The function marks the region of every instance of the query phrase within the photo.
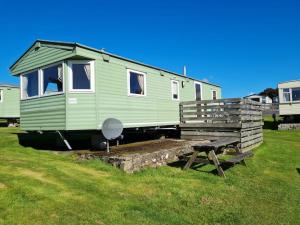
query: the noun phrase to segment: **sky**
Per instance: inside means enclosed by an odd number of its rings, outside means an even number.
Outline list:
[[[164,0],[138,1],[134,0],[120,1],[115,0],[61,1],[9,1],[3,0],[0,5],[0,83],[18,84],[18,78],[11,76],[8,69],[27,49],[36,39],[76,42],[99,49],[103,48],[107,51],[121,56],[139,61],[175,72],[182,73],[182,68],[186,64],[188,76],[208,81],[221,86],[223,98],[240,97],[253,93],[257,93],[269,87],[275,88],[278,82],[300,79],[300,1],[296,0],[249,1],[213,0],[187,0],[181,1],[171,0]]]

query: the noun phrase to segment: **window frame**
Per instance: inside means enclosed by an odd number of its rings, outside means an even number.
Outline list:
[[[300,102],[300,100],[293,100],[293,89],[300,89],[300,87],[292,87],[294,88],[290,88],[290,98],[291,102],[296,102],[296,103]]]
[[[282,103],[291,103],[289,104],[294,103],[299,103],[300,101],[300,100],[295,100],[294,102],[292,94],[292,89],[296,88],[300,88],[300,87],[294,87],[292,88],[282,88]],[[284,98],[284,94],[288,94],[287,93],[289,94],[289,97],[290,101],[285,101]],[[284,89],[288,89],[289,91],[289,92],[284,92]]]
[[[46,66],[39,68],[40,72],[39,77],[40,75],[40,91],[40,97],[48,96],[59,95],[64,93],[65,91],[65,74],[64,72],[65,68],[64,63],[63,61],[55,63],[51,64],[50,64]],[[58,65],[62,65],[62,72],[63,82],[62,91],[54,93],[48,94],[44,94],[44,74],[43,70]]]
[[[40,76],[40,69],[38,68],[36,69],[34,69],[20,75],[20,96],[21,100],[26,100],[38,98],[43,97],[41,96],[41,92],[40,89],[41,91]],[[24,76],[28,75],[29,74],[34,72],[37,72],[38,73],[37,78],[38,76],[38,95],[35,96],[27,97],[24,98],[23,93],[23,82]]]
[[[39,98],[45,97],[47,96],[60,95],[65,93],[65,65],[64,61],[60,61],[58,62],[57,62],[40,67],[37,68],[26,72],[21,74],[20,77],[20,98],[21,100],[25,100]],[[60,64],[62,65],[63,77],[63,90],[60,92],[49,94],[43,94],[44,87],[43,80],[44,82],[43,75],[43,69],[44,69],[55,66],[56,65],[60,65]],[[38,95],[24,98],[23,95],[23,82],[24,76],[34,72],[38,72]]]
[[[171,94],[172,100],[177,101],[181,100],[180,99],[180,94],[179,81],[175,80],[172,79],[171,82]],[[176,83],[177,83],[177,89],[178,97],[176,98],[174,98],[173,88],[173,84]]]
[[[69,60],[68,63],[68,80],[69,92],[72,93],[95,93],[95,61],[93,60]],[[74,89],[73,86],[73,67],[72,69],[73,64],[90,64],[90,73],[91,71],[90,78],[90,89]]]
[[[131,97],[146,97],[147,95],[147,80],[146,75],[148,75],[144,72],[139,71],[131,69],[127,69],[127,95]],[[144,94],[139,94],[131,93],[130,86],[130,74],[131,72],[140,74],[144,76]]]
[[[217,100],[218,99],[217,94],[217,90],[211,90],[212,97],[212,101],[213,100]],[[215,99],[214,98],[214,92],[216,97]]]
[[[204,100],[203,99],[203,87],[202,83],[198,81],[194,81],[194,98],[196,102],[197,100],[196,85],[197,84],[201,85],[200,86],[201,92],[200,90],[201,100],[200,101]]]
[[[3,101],[4,94],[3,89],[0,89],[0,103],[4,102]]]

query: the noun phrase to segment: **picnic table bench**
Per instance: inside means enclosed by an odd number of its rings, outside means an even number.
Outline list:
[[[246,166],[244,159],[247,157],[254,155],[251,151],[245,152],[244,153],[240,151],[239,144],[239,139],[235,138],[223,138],[207,143],[199,143],[192,146],[194,151],[188,160],[183,169],[187,169],[191,167],[191,166],[194,162],[208,164],[214,164],[218,172],[219,176],[221,176],[225,177],[225,174],[223,169],[221,166],[220,161],[217,156],[218,155],[223,153],[225,149],[230,147],[231,148],[235,149],[235,155],[234,157],[224,161],[222,161],[222,163],[226,163],[233,164],[240,163]],[[205,151],[207,159],[199,158],[198,157],[199,153],[200,153]]]

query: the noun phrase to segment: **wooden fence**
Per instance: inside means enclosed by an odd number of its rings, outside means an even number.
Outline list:
[[[257,146],[262,143],[263,139],[262,126],[263,126],[262,115],[262,105],[259,103],[248,99],[232,98],[230,99],[209,100],[181,102],[180,105],[180,118],[181,138],[192,140],[215,140],[224,137],[235,137],[240,140],[240,146],[242,150],[249,150]]]

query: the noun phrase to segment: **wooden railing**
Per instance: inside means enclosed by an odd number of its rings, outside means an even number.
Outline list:
[[[247,146],[244,142],[253,141],[255,138],[255,143],[262,141],[262,106],[260,103],[247,99],[232,98],[228,99],[210,100],[180,102],[180,124],[182,137],[188,139],[217,139],[221,137],[236,137],[241,138],[241,145]]]

